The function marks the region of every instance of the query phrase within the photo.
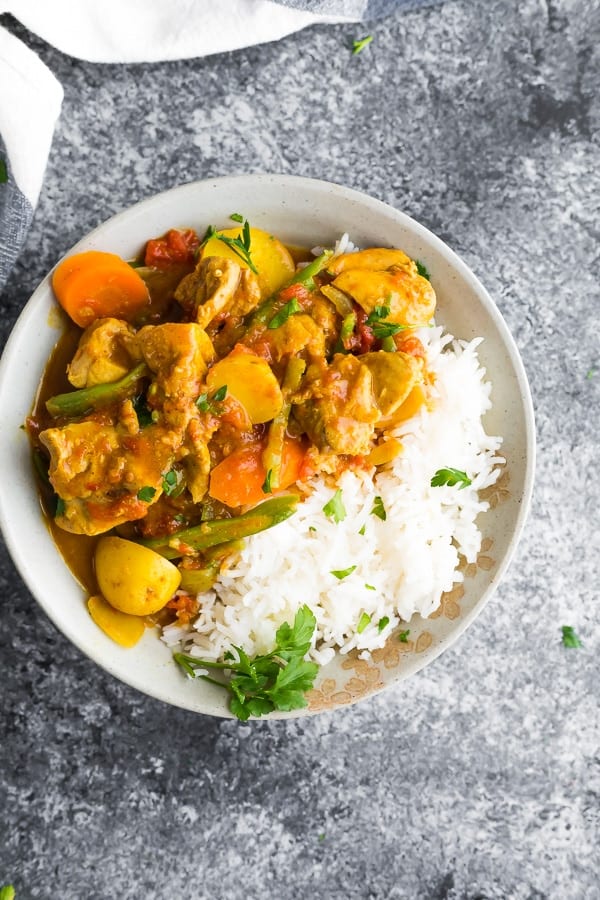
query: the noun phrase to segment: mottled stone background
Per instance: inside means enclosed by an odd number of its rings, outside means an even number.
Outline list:
[[[457,250],[485,283],[501,309],[523,354],[537,409],[539,460],[532,514],[511,571],[492,602],[456,647],[408,683],[359,706],[305,720],[244,725],[202,717],[164,706],[116,682],[79,653],[50,625],[22,584],[4,549],[1,556],[0,877],[17,886],[17,900],[129,900],[418,898],[467,900],[599,898],[600,793],[598,684],[599,430],[600,10],[598,0],[450,0],[442,5],[363,26],[314,27],[278,43],[200,60],[140,66],[91,65],[67,58],[28,35],[7,16],[1,20],[38,51],[65,86],[65,100],[40,201],[25,250],[2,298],[2,341],[40,278],[82,234],[128,204],[178,183],[222,174],[267,171],[317,176],[367,191],[418,218]],[[579,651],[561,646],[560,625],[573,624],[585,643]],[[369,49],[352,58],[348,45],[369,30],[375,37]]]

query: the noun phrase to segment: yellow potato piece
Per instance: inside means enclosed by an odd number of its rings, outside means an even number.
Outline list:
[[[130,648],[138,642],[145,630],[143,618],[124,613],[114,608],[100,595],[95,595],[90,597],[87,603],[89,612],[94,622],[114,641],[123,647]]]
[[[328,274],[337,275],[349,269],[359,269],[384,270],[394,265],[405,269],[411,273],[417,273],[416,263],[402,251],[398,249],[376,248],[372,248],[353,253],[343,254],[333,259],[327,268]]]
[[[152,550],[130,541],[115,537],[104,537],[99,540],[95,554],[95,570],[100,591],[109,604],[116,609],[135,616],[145,616],[156,612],[164,607],[178,588],[181,580],[181,574],[173,564]]]
[[[421,408],[427,401],[427,395],[423,384],[415,384],[403,403],[388,417],[382,420],[378,424],[378,428],[384,428],[389,429],[411,418],[418,413]]]
[[[269,297],[285,284],[295,272],[295,266],[292,256],[284,245],[272,235],[259,229],[250,228],[250,257],[256,269],[262,299]],[[223,257],[233,260],[243,267],[249,267],[229,246],[213,236],[204,246],[201,254],[202,258],[214,256]],[[221,230],[220,234],[230,238],[236,238],[241,234],[242,226]]]
[[[374,447],[367,459],[369,464],[375,466],[379,466],[390,462],[400,454],[403,448],[401,442],[394,438],[390,439]]]
[[[381,351],[364,354],[360,358],[361,363],[367,366],[372,376],[373,395],[383,418],[387,417],[394,413],[407,398],[416,382],[421,375],[421,367],[414,357],[402,352],[390,352]]]
[[[234,350],[229,355],[209,369],[206,379],[207,387],[211,393],[226,385],[228,391],[245,409],[252,423],[259,424],[270,421],[280,412],[283,402],[280,386],[267,361],[253,354]]]
[[[371,313],[377,305],[389,307],[390,311],[385,321],[412,326],[426,325],[435,312],[436,302],[435,293],[429,281],[415,273],[409,272],[401,268],[383,271],[376,271],[358,268],[345,270],[333,281],[334,286],[351,296],[367,313]]]

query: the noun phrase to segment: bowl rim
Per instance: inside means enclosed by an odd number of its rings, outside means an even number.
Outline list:
[[[39,283],[21,311],[13,326],[0,358],[0,389],[10,369],[22,333],[28,329],[38,297],[49,287],[52,272],[61,260],[94,242],[94,238],[106,228],[158,204],[166,197],[182,195],[201,186],[219,188],[244,184],[277,183],[283,189],[324,190],[357,203],[373,212],[390,217],[437,250],[467,283],[492,319],[499,332],[509,357],[521,396],[525,430],[525,468],[519,510],[505,552],[487,586],[468,612],[462,614],[450,633],[412,665],[409,672],[397,671],[390,682],[374,687],[366,696],[354,697],[335,709],[346,708],[405,680],[423,669],[453,645],[487,605],[511,563],[522,535],[530,508],[535,476],[536,458],[536,434],[533,401],[525,369],[515,341],[499,309],[480,280],[453,249],[425,226],[400,210],[361,191],[318,178],[273,173],[269,174],[245,174],[190,181],[151,195],[119,211],[94,227],[65,252]],[[186,703],[182,692],[181,702],[161,696],[140,678],[116,670],[107,662],[58,616],[37,590],[32,574],[31,563],[19,542],[14,538],[4,492],[0,484],[0,530],[14,565],[34,599],[58,630],[86,656],[114,677],[153,699],[196,713],[228,718],[232,713],[218,709],[200,711]],[[263,718],[275,719],[317,715],[320,711],[306,708],[288,713],[274,712]]]

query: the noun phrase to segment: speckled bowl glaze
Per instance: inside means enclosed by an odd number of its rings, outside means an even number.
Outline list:
[[[307,708],[280,717],[305,715],[355,702],[400,681],[426,666],[461,635],[486,604],[507,568],[523,528],[532,490],[535,448],[533,413],[529,388],[519,354],[498,309],[473,273],[443,242],[402,212],[356,191],[321,181],[287,176],[251,175],[188,184],[152,197],[113,217],[85,237],[69,253],[96,248],[133,258],[146,240],[173,227],[190,226],[202,232],[209,223],[223,225],[233,210],[241,210],[255,226],[270,230],[287,243],[306,246],[329,245],[345,230],[357,246],[396,246],[427,264],[438,299],[437,321],[459,338],[485,337],[479,355],[493,385],[493,406],[485,420],[488,432],[503,435],[506,467],[497,483],[486,491],[491,508],[479,518],[484,541],[476,563],[465,567],[465,581],[444,596],[439,610],[427,620],[414,616],[410,624],[410,641],[402,644],[395,636],[367,662],[352,654],[338,657],[321,670]],[[16,324],[0,363],[0,404],[3,426],[0,466],[5,475],[0,485],[0,522],[9,551],[27,586],[52,621],[77,647],[114,676],[159,700],[203,714],[229,716],[225,692],[205,682],[186,680],[155,632],[150,629],[134,649],[121,649],[100,631],[88,615],[84,593],[61,558],[41,515],[26,435],[20,427],[29,412],[47,359],[58,337],[52,290],[48,275],[32,296]]]

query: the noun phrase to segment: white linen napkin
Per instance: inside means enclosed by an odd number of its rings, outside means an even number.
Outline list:
[[[373,15],[380,15],[399,7],[409,8],[430,4],[436,0],[276,0],[150,0],[0,0],[0,13],[10,13],[31,31],[66,54],[97,63],[137,63],[200,57],[278,39],[315,22],[349,22]],[[63,94],[61,86],[41,60],[19,40],[0,26],[0,290],[4,285],[25,238],[39,194],[55,124],[59,114]]]

